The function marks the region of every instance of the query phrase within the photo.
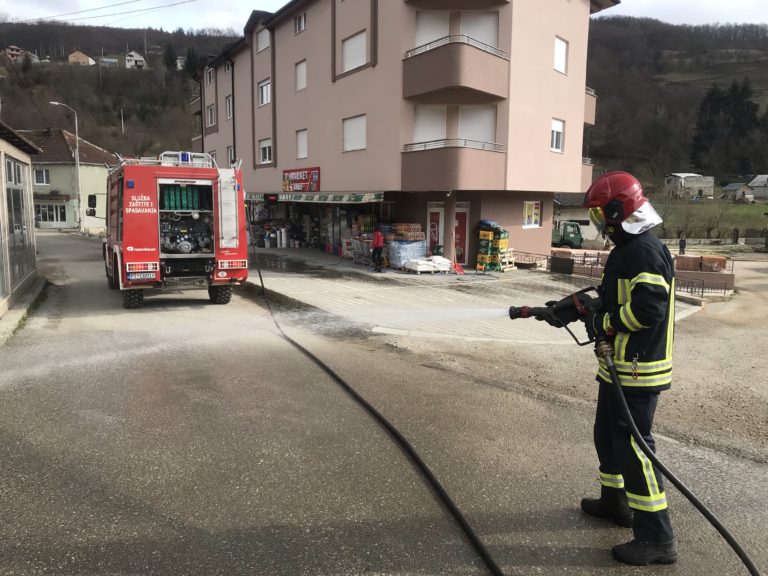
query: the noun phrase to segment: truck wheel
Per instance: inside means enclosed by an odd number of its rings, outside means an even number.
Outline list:
[[[208,288],[209,296],[211,303],[215,304],[222,305],[229,303],[231,299],[232,291],[231,286],[212,286]]]
[[[123,290],[123,304],[124,308],[129,309],[135,309],[141,307],[143,300],[144,295],[143,290],[139,289],[132,289],[128,290]]]
[[[113,264],[113,275],[110,275],[109,269],[105,261],[105,272],[107,279],[108,287],[111,289],[116,289],[120,286],[116,276],[114,275],[117,269],[116,266],[116,260]]]

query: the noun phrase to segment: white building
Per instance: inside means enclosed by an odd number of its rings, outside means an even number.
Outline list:
[[[757,176],[747,184],[750,188],[755,199],[765,200],[768,199],[768,174],[763,174]]]
[[[146,68],[146,60],[142,55],[134,51],[130,51],[125,56],[125,62],[126,68],[131,69],[142,69]]]
[[[669,196],[681,198],[695,197],[702,198],[714,198],[714,177],[691,173],[673,173],[665,176],[665,193]]]

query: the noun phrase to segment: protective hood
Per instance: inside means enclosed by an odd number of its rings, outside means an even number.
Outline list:
[[[663,221],[650,203],[646,201],[626,219],[621,222],[621,226],[624,231],[633,235],[638,235],[654,227]]]

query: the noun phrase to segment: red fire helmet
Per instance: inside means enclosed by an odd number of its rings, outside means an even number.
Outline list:
[[[601,176],[593,182],[586,193],[583,205],[590,209],[590,217],[594,220],[604,220],[603,226],[617,227],[648,201],[644,195],[642,186],[636,178],[627,172],[619,171],[612,171]]]

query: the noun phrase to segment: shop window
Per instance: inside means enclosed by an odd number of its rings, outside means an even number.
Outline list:
[[[35,205],[35,213],[36,221],[40,222],[61,223],[66,223],[66,206],[61,204],[43,204],[41,205]]]
[[[536,228],[541,227],[541,201],[524,201],[523,220],[523,228]]]

